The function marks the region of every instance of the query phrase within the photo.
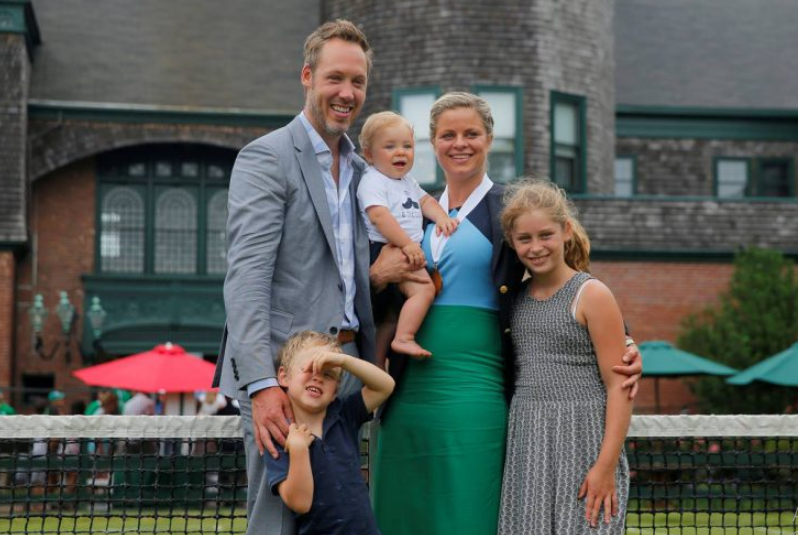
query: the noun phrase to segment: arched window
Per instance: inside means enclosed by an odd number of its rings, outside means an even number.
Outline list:
[[[132,188],[127,186],[118,186],[110,189],[103,199],[100,216],[100,254],[102,264],[107,271],[134,273],[142,272],[144,265],[145,217],[145,206],[141,193]]]
[[[103,155],[98,160],[100,216],[97,243],[98,256],[97,271],[103,273],[131,273],[169,275],[223,275],[226,270],[225,233],[229,176],[235,157],[234,151],[195,145],[148,145],[127,149],[123,149]]]
[[[210,197],[207,209],[208,217],[206,242],[207,246],[207,257],[206,264],[208,273],[225,273],[227,268],[226,257],[226,223],[228,214],[227,201],[227,190],[219,190]]]
[[[156,201],[155,222],[155,273],[196,273],[197,244],[197,210],[196,201],[191,192],[181,188],[169,188],[160,192]]]

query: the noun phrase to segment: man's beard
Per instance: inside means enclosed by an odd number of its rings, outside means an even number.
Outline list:
[[[341,136],[347,132],[351,124],[334,125],[330,125],[327,120],[324,110],[320,107],[318,99],[316,97],[315,92],[311,91],[309,94],[310,104],[310,111],[316,125],[322,128],[325,135],[332,136]]]

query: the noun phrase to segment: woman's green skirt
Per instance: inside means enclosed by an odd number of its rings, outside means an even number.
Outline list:
[[[434,355],[428,360],[411,359],[393,397],[386,420],[381,424],[373,480],[376,517],[383,535],[496,535],[506,437],[507,411],[504,392],[500,334],[497,313],[489,310],[462,306],[433,306],[417,336],[417,341]]]

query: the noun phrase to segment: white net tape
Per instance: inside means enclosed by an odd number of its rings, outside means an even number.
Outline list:
[[[37,416],[0,416],[0,438],[7,439],[40,438],[237,438],[242,437],[240,417],[236,416]],[[798,437],[798,415],[710,415],[644,416],[633,416],[628,437],[720,437],[724,436],[745,437]]]

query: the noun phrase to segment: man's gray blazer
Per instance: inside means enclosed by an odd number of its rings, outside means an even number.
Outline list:
[[[291,334],[306,329],[335,335],[342,325],[345,293],[336,258],[335,239],[320,167],[306,130],[297,116],[289,125],[253,141],[240,151],[232,172],[229,192],[228,249],[228,270],[224,285],[224,295],[227,319],[213,384],[227,396],[240,397],[247,384],[269,377],[276,377],[276,357],[280,348]],[[349,192],[352,198],[355,248],[355,310],[360,323],[358,341],[361,358],[374,361],[375,332],[370,301],[369,270],[369,245],[365,226],[358,212],[356,191],[364,168],[363,161],[356,157]]]

